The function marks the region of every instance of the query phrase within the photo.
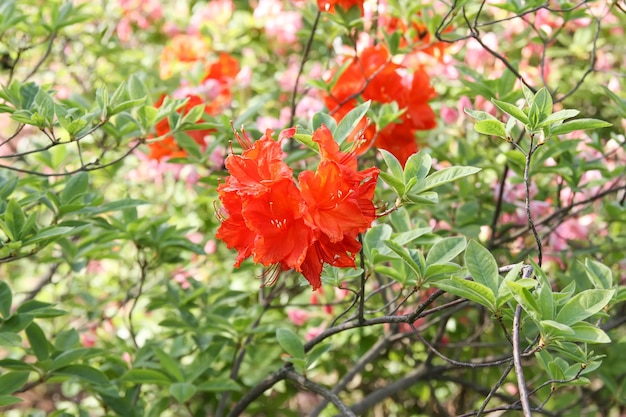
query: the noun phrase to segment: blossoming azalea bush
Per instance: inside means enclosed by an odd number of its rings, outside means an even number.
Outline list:
[[[342,416],[621,415],[626,411],[623,356],[625,331],[626,227],[624,44],[625,11],[622,2],[475,2],[218,0],[171,2],[118,0],[104,3],[6,0],[0,4],[0,408],[5,416]]]

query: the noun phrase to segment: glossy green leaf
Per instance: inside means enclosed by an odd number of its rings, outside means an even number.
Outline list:
[[[507,135],[506,131],[505,124],[497,120],[483,120],[475,123],[474,126],[475,131],[482,134],[490,136],[497,136],[506,139]]]
[[[577,116],[581,111],[570,109],[563,109],[565,110],[558,111],[550,115],[540,123],[538,127],[549,126],[549,125],[561,122],[564,120]]]
[[[566,122],[562,124],[552,127],[550,131],[550,135],[560,135],[569,133],[574,131],[583,130],[595,129],[609,127],[613,124],[600,120],[596,119],[582,118],[584,119],[578,119]]]
[[[570,326],[583,320],[595,314],[604,308],[608,304],[615,293],[615,290],[594,289],[590,289],[577,294],[568,301],[560,310],[555,320]]]
[[[148,384],[163,385],[168,386],[174,381],[164,373],[160,371],[151,369],[139,369],[135,368],[137,369],[132,369],[125,373],[120,379],[121,381],[140,384]]]
[[[32,350],[39,361],[43,361],[49,358],[50,352],[50,348],[49,343],[46,336],[42,330],[37,324],[33,322],[25,329],[25,332]]]
[[[416,183],[424,180],[430,171],[432,164],[432,158],[426,151],[421,151],[410,156],[407,160],[405,164],[403,176],[404,183],[407,184],[412,178],[416,178]],[[412,187],[407,187],[409,192]]]
[[[611,269],[607,266],[599,262],[592,259],[585,259],[584,267],[587,275],[595,287],[601,289],[611,289],[613,286],[613,277]]]
[[[277,340],[280,345],[291,357],[299,359],[304,359],[305,355],[304,350],[304,346],[301,340],[292,330],[285,328],[280,328],[276,330],[276,336]]]
[[[483,111],[473,110],[465,108],[464,111],[467,114],[478,121],[488,120],[497,121],[498,121],[498,119],[489,113]]]
[[[497,263],[491,252],[474,240],[470,240],[464,255],[465,264],[470,274],[474,280],[490,288],[493,294],[498,294],[499,282],[500,281]]]
[[[519,108],[513,104],[498,100],[492,99],[491,101],[502,111],[508,114],[514,118],[525,124],[529,124],[529,120],[526,114]]]
[[[162,350],[156,347],[153,347],[153,351],[155,354],[161,366],[162,370],[167,373],[179,382],[183,382],[185,379],[180,367],[180,364],[177,362],[169,355]]]
[[[592,343],[610,343],[611,341],[610,337],[601,329],[592,325],[592,324],[585,322],[581,322],[574,324],[570,327],[574,330],[574,335],[569,337],[569,340],[577,342]]]
[[[8,284],[4,281],[0,281],[0,314],[2,318],[7,319],[11,315],[12,303],[12,293],[11,289]]]
[[[495,297],[491,290],[486,286],[480,283],[460,278],[452,278],[439,281],[435,281],[432,285],[441,289],[447,292],[469,300],[486,307],[492,312],[496,312],[496,302]]]
[[[321,356],[329,351],[333,348],[333,344],[329,343],[324,343],[315,346],[311,351],[307,353],[306,358],[306,368],[308,369],[312,367],[315,363]]]
[[[5,407],[9,406],[23,402],[24,401],[20,398],[15,396],[5,395],[0,395],[0,407]]]
[[[64,375],[76,377],[83,381],[91,384],[100,385],[105,385],[109,383],[109,381],[105,374],[98,370],[90,366],[86,365],[77,364],[73,364],[60,368],[53,372],[53,374],[60,375]]]
[[[444,184],[452,182],[464,177],[469,176],[481,171],[481,168],[479,168],[468,166],[456,166],[452,167],[449,167],[435,172],[428,176],[421,184],[417,184],[412,192],[422,192]]]
[[[533,320],[537,322],[541,320],[541,313],[540,308],[537,302],[528,289],[520,283],[516,282],[509,281],[505,281],[505,283],[509,288],[513,297],[522,307],[526,312]]]
[[[366,101],[353,109],[344,116],[337,126],[334,133],[334,137],[335,141],[341,145],[348,137],[350,134],[357,126],[361,120],[365,115],[369,109],[370,105],[370,101]]]
[[[17,391],[25,385],[28,380],[29,376],[29,372],[18,372],[12,371],[0,375],[0,395],[8,395],[13,393]]]
[[[451,261],[459,255],[466,248],[467,242],[465,236],[460,236],[456,237],[449,237],[438,240],[429,251],[426,257],[426,265],[432,265]]]
[[[193,384],[186,382],[177,382],[170,385],[169,389],[169,393],[176,401],[180,403],[184,403],[191,399],[196,392],[197,392],[197,388]]]
[[[234,381],[231,379],[222,378],[224,379],[213,379],[209,381],[200,384],[196,386],[197,390],[201,391],[212,392],[240,391],[241,387]]]

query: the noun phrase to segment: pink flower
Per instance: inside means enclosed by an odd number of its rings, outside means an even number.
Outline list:
[[[232,0],[211,0],[204,5],[204,7],[194,8],[195,12],[190,19],[190,23],[187,29],[187,33],[191,35],[200,35],[202,27],[210,23],[213,23],[219,27],[227,24],[231,18],[235,8]]]
[[[82,333],[80,337],[80,341],[82,346],[87,348],[91,348],[95,346],[97,339],[96,334],[92,331],[90,331],[86,333]]]
[[[309,313],[304,310],[298,309],[291,309],[293,310],[288,310],[287,313],[289,320],[294,324],[298,326],[304,325],[309,318]]]
[[[459,112],[456,109],[443,105],[440,111],[441,117],[443,119],[444,123],[449,125],[453,124],[457,121],[459,116]]]
[[[305,338],[307,342],[310,341],[321,334],[324,330],[325,327],[322,324],[321,326],[315,327],[308,329],[307,334],[306,332]]]
[[[302,98],[297,104],[295,113],[296,117],[311,120],[315,114],[323,110],[324,106],[324,103],[321,99],[308,95]]]

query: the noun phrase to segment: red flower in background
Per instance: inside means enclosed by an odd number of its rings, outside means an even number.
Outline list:
[[[410,48],[414,54],[420,52],[437,58],[441,60],[447,44],[443,42],[434,42],[432,37],[427,28],[419,19],[419,15],[415,16],[408,25],[401,19],[397,17],[391,17],[386,14],[380,14],[379,27],[385,30],[389,34],[399,31],[403,35],[400,40],[399,48]],[[453,27],[449,26],[445,29],[445,33],[451,31]]]
[[[150,143],[149,146],[150,151],[149,158],[159,160],[166,158],[177,158],[186,156],[185,150],[180,147],[173,136],[166,136],[165,138],[157,142]],[[192,108],[203,104],[203,100],[198,96],[188,96],[188,102],[181,108],[177,112],[185,116]],[[201,146],[205,146],[204,137],[209,134],[211,130],[198,130],[185,132],[190,136]],[[168,119],[166,118],[156,124],[155,128],[157,136],[161,136],[168,135],[171,131]],[[155,103],[155,107],[161,107],[165,98],[165,94]]]
[[[321,274],[324,263],[339,267],[355,267],[355,257],[361,246],[357,239],[357,235],[367,230],[375,218],[375,208],[372,202],[378,171],[376,167],[357,172],[355,153],[342,153],[325,125],[314,132],[313,139],[319,146],[322,160],[316,171],[303,171],[295,182],[292,171],[283,160],[283,154],[280,145],[281,140],[294,134],[294,127],[282,132],[277,143],[273,140],[271,130],[251,145],[244,133],[243,138],[237,134],[237,138],[246,148],[241,156],[231,155],[226,159],[226,167],[231,175],[217,188],[223,207],[222,222],[216,236],[226,243],[228,247],[239,252],[234,266],[239,267],[244,259],[251,256],[255,262],[266,266],[277,265],[283,270],[293,269],[302,273],[314,290],[321,286]]]
[[[220,114],[231,103],[232,99],[230,88],[239,71],[238,61],[227,53],[220,53],[217,61],[213,62],[207,66],[207,73],[201,86],[192,88],[188,87],[179,89],[177,93],[186,92],[185,96],[189,99],[185,106],[177,112],[185,116],[193,107],[204,104],[204,113],[213,116]],[[150,144],[150,159],[157,159],[185,157],[186,153],[177,143],[173,136],[168,136],[164,139]],[[195,142],[202,146],[206,145],[203,139],[214,131],[212,129],[204,130],[187,131],[186,134],[193,138]],[[177,59],[192,62],[196,62],[205,57],[197,55],[194,49],[192,54],[189,50],[183,49]],[[169,134],[171,130],[168,119],[163,119],[155,127],[157,136],[164,136]],[[160,107],[164,100],[165,94],[157,102],[155,106]]]
[[[318,7],[322,11],[333,13],[335,12],[335,7],[338,6],[342,8],[346,11],[353,7],[359,7],[362,16],[364,12],[363,4],[365,0],[317,0]]]
[[[359,103],[358,98],[383,104],[396,101],[399,108],[405,111],[397,122],[387,126],[377,133],[375,127],[363,119],[348,138],[349,141],[357,142],[357,152],[362,153],[372,145],[372,140],[376,138],[374,145],[392,152],[403,165],[409,156],[417,151],[416,134],[417,130],[427,130],[436,127],[436,116],[428,103],[435,95],[435,91],[430,85],[430,80],[423,68],[419,68],[410,73],[407,68],[393,62],[387,48],[381,44],[364,49],[359,57],[352,58],[345,70],[334,80],[329,93],[323,95],[325,104],[335,119],[339,121]]]

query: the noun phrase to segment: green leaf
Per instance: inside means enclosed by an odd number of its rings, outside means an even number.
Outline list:
[[[11,316],[12,302],[12,292],[10,288],[6,282],[0,280],[0,315],[5,319]]]
[[[395,191],[398,196],[403,196],[405,192],[405,187],[403,182],[401,178],[396,177],[393,175],[386,172],[379,172],[379,177]]]
[[[22,342],[21,338],[18,334],[14,333],[6,332],[1,332],[0,335],[0,346],[7,347],[17,347],[21,346]]]
[[[4,217],[4,221],[8,229],[7,233],[12,241],[17,241],[21,240],[22,232],[24,228],[26,222],[26,218],[24,213],[19,203],[17,203],[14,199],[10,199],[8,203],[5,210]]]
[[[74,348],[62,352],[55,357],[52,361],[48,369],[52,371],[62,368],[66,366],[71,365],[78,361],[84,357],[93,350],[89,348]]]
[[[535,95],[523,82],[521,86],[523,94],[529,107],[533,105],[535,99]]]
[[[599,262],[592,259],[587,258],[584,263],[585,271],[587,275],[593,284],[596,288],[605,289],[611,289],[613,286],[613,278],[611,269],[607,266]]]
[[[474,126],[475,131],[482,134],[487,135],[497,136],[506,139],[507,135],[506,131],[505,124],[497,120],[483,120],[475,123]]]
[[[493,104],[497,107],[502,111],[508,114],[514,118],[527,125],[529,122],[528,116],[519,108],[513,104],[498,100],[492,99]]]
[[[539,124],[539,128],[560,122],[567,119],[577,116],[580,112],[580,111],[572,109],[563,109],[565,110],[558,111],[550,115]]]
[[[120,379],[121,381],[140,384],[151,384],[168,386],[174,381],[164,373],[160,371],[149,369],[131,369],[123,375]]]
[[[80,172],[70,177],[65,186],[60,196],[60,200],[63,205],[67,205],[73,202],[80,197],[81,197],[87,192],[88,188],[88,174],[85,172]]]
[[[129,77],[128,83],[128,88],[129,98],[132,100],[140,100],[145,98],[148,94],[147,88],[137,75],[134,74]]]
[[[408,184],[411,179],[414,178],[419,182],[425,179],[430,171],[432,164],[432,158],[426,151],[421,151],[410,156],[405,164],[403,176],[403,180],[405,184]],[[407,191],[408,192],[413,187],[409,187]]]
[[[0,367],[10,370],[17,371],[37,372],[36,368],[28,363],[15,359],[2,359],[0,362]]]
[[[560,310],[557,315],[556,320],[557,321],[571,326],[595,314],[604,308],[611,300],[616,290],[590,289],[582,292],[571,298]]]
[[[432,285],[450,293],[477,303],[486,307],[492,312],[496,312],[496,302],[495,297],[491,290],[485,285],[472,281],[459,278],[452,278],[439,281],[435,281]]]
[[[431,265],[427,266],[424,274],[427,280],[432,280],[440,278],[449,277],[453,274],[459,272],[462,268],[458,264],[447,262],[449,263],[438,263]]]
[[[449,237],[438,240],[429,251],[426,257],[426,265],[442,264],[451,261],[462,252],[466,249],[467,242],[465,237],[461,236],[457,237]]]
[[[0,375],[0,395],[8,395],[13,393],[17,391],[25,385],[28,380],[29,372],[7,372],[7,373]]]
[[[304,346],[301,340],[292,330],[285,328],[280,328],[276,330],[276,337],[278,342],[283,349],[292,357],[298,359],[305,359]]]
[[[387,240],[383,242],[394,252],[399,256],[414,273],[417,278],[423,278],[423,265],[420,265],[416,259],[412,255],[411,251],[392,240]]]
[[[197,392],[197,388],[193,384],[186,382],[177,382],[170,385],[169,389],[169,393],[176,401],[180,403],[184,403],[193,397],[193,395]]]
[[[341,145],[348,137],[368,111],[370,106],[370,101],[366,101],[353,109],[343,117],[336,128],[333,136],[336,142]]]
[[[333,117],[326,113],[318,112],[313,116],[312,121],[312,130],[315,131],[323,124],[328,128],[334,136],[335,131],[337,127],[337,123]]]
[[[483,111],[473,110],[465,108],[464,111],[467,114],[478,121],[488,120],[497,121],[498,121],[498,119],[489,113]]]
[[[111,116],[141,105],[146,101],[147,97],[144,97],[137,99],[125,101],[117,105],[108,111],[108,115]]]
[[[547,279],[543,279],[539,276],[540,282],[541,280],[541,285],[537,288],[536,293],[538,297],[538,302],[540,309],[543,318],[549,320],[553,320],[555,312],[555,302],[553,293],[551,288],[550,283]]]
[[[21,398],[13,396],[7,395],[0,395],[0,407],[4,407],[12,405],[17,404],[23,401]]]
[[[297,133],[292,137],[296,140],[311,149],[317,152],[319,152],[319,148],[317,143],[312,140],[312,135],[299,133]]]
[[[162,350],[156,347],[153,347],[153,350],[160,364],[162,369],[173,377],[173,378],[179,382],[183,382],[185,379],[179,365],[171,356],[167,354]]]
[[[224,379],[213,379],[196,386],[197,390],[201,391],[212,392],[239,391],[241,390],[240,386],[234,381],[231,379],[222,378]]]
[[[380,148],[380,152],[392,176],[404,183],[403,179],[404,177],[402,165],[400,163],[394,155],[388,151]]]
[[[333,344],[329,343],[321,344],[317,345],[307,354],[306,361],[306,369],[311,368],[318,359],[325,353],[329,351],[333,348]]]
[[[544,87],[539,90],[535,95],[534,102],[531,106],[531,114],[534,106],[538,114],[538,122],[542,122],[552,113],[553,103],[552,98],[548,90]]]
[[[428,176],[421,184],[417,184],[415,189],[411,191],[415,193],[429,190],[436,187],[479,172],[482,168],[478,168],[469,166],[455,166],[453,167],[449,167],[435,172]]]
[[[92,367],[87,365],[75,364],[60,368],[53,372],[53,374],[58,375],[66,375],[70,376],[77,377],[83,381],[93,384],[98,385],[105,385],[109,384],[109,381],[105,374],[98,370]]]
[[[505,281],[505,283],[509,288],[514,299],[516,300],[535,322],[539,322],[541,319],[541,314],[539,306],[537,302],[533,297],[528,289],[520,283],[516,282],[509,281]]]
[[[187,123],[194,124],[200,120],[204,114],[206,106],[205,104],[200,104],[195,106],[184,115],[180,121],[181,125]]]
[[[25,329],[33,320],[34,316],[29,314],[13,314],[10,318],[0,325],[0,332],[8,332],[17,333]]]
[[[37,324],[33,322],[25,330],[25,332],[32,350],[39,361],[47,360],[50,354],[49,343],[46,336],[41,329]]]
[[[574,330],[570,327],[564,324],[557,322],[553,320],[542,320],[538,323],[541,330],[542,335],[545,341],[549,343],[550,340],[554,340],[565,339],[575,334]]]
[[[609,127],[613,124],[600,120],[596,119],[583,118],[574,120],[555,126],[550,129],[550,135],[557,135],[566,134],[575,131],[580,130],[584,130],[602,128]]]
[[[56,241],[63,237],[69,236],[75,233],[79,229],[73,227],[54,226],[38,231],[35,235],[23,241],[24,246],[35,244],[44,241],[48,240],[52,240]]]
[[[591,343],[610,343],[611,340],[607,334],[601,329],[596,327],[589,323],[585,322],[578,322],[570,327],[574,330],[574,335],[569,337],[569,340],[578,342]]]
[[[496,261],[491,252],[475,241],[470,239],[464,256],[465,264],[474,281],[478,282],[490,288],[495,297],[498,292],[500,278]]]

